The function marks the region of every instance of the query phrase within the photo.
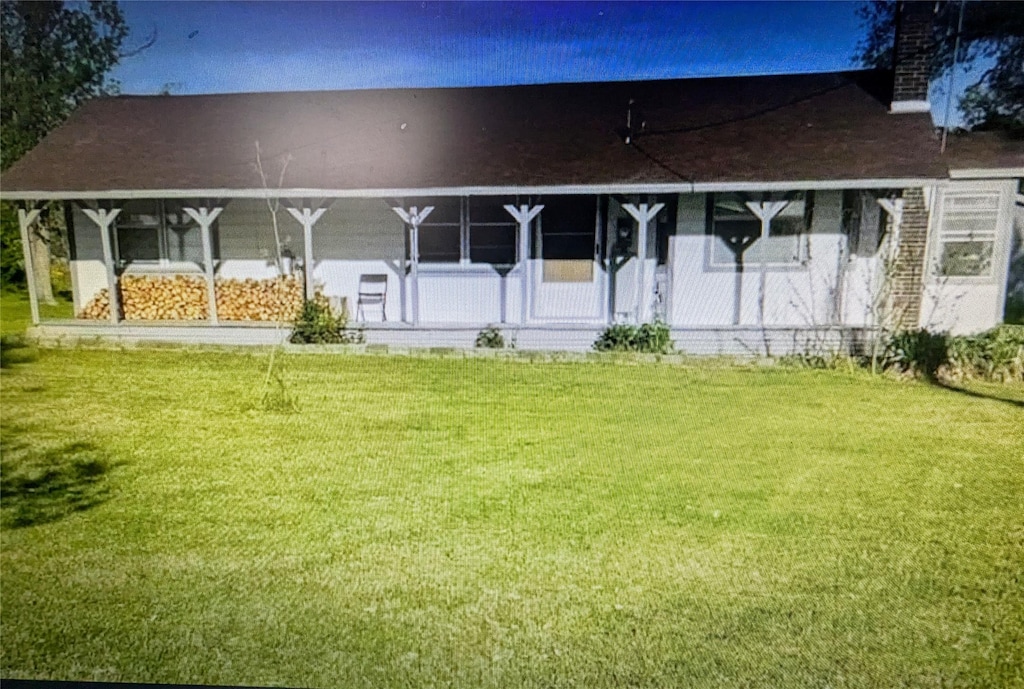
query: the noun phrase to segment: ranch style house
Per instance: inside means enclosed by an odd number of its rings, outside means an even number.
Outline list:
[[[1,176],[2,197],[17,203],[29,274],[52,262],[33,250],[32,236],[44,207],[61,208],[67,229],[66,263],[74,312],[61,318],[41,318],[36,280],[29,280],[35,334],[44,337],[98,337],[220,343],[267,343],[283,336],[275,321],[293,316],[303,299],[321,297],[363,328],[368,342],[412,346],[471,346],[481,328],[497,326],[521,348],[586,349],[608,324],[665,321],[678,348],[702,354],[803,350],[811,342],[854,348],[880,326],[924,327],[966,334],[1001,322],[1011,254],[1021,250],[1024,144],[994,132],[938,134],[927,102],[930,4],[903,5],[894,68],[831,73],[513,86],[97,98],[88,102]]]

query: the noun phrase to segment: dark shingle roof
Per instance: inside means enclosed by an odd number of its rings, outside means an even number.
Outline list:
[[[89,101],[1,177],[6,195],[29,191],[73,192],[135,189],[253,189],[262,186],[253,168],[257,140],[273,177],[279,168],[273,157],[291,154],[283,187],[294,189],[406,189],[446,187],[738,182],[945,177],[945,171],[929,114],[888,114],[886,87],[890,77],[879,71],[796,75],[488,87],[170,96],[126,96]],[[648,126],[632,147],[624,144],[622,136],[629,99]]]
[[[949,134],[947,145],[943,158],[951,170],[980,169],[1024,169],[1024,140],[1012,138],[1002,132],[972,132]]]

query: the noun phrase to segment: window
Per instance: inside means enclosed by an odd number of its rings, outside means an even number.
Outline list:
[[[408,206],[426,207],[433,206],[433,210],[420,225],[418,238],[419,248],[419,260],[423,263],[459,263],[461,256],[461,199],[457,197],[431,199],[411,199],[406,202]]]
[[[654,220],[657,246],[656,256],[658,265],[666,265],[669,252],[669,237],[675,235],[678,199],[678,195],[658,195],[654,201],[666,204],[664,208],[660,211]]]
[[[419,237],[420,263],[478,263],[505,266],[515,265],[517,258],[517,224],[513,218],[504,208],[504,204],[516,204],[516,197],[443,197],[430,199],[405,199],[404,206],[433,206],[434,210],[420,225]]]
[[[549,196],[540,200],[544,207],[539,216],[540,226],[539,236],[540,256],[544,260],[542,270],[542,281],[547,282],[589,282],[593,280],[593,268],[595,251],[597,212],[597,198],[593,196]]]
[[[942,202],[942,219],[939,234],[939,274],[949,277],[991,277],[993,270],[993,257],[999,213],[1000,195],[997,191],[992,193],[946,194]]]
[[[711,264],[718,266],[732,266],[741,261],[745,265],[799,265],[806,257],[806,239],[811,225],[813,206],[813,192],[791,192],[758,194],[736,193],[709,194],[707,218],[708,232],[718,239],[712,243]],[[767,230],[762,237],[762,223],[746,204],[760,201],[787,201],[786,206],[769,221]]]
[[[488,263],[498,265],[513,265],[516,261],[516,252],[517,223],[503,206],[511,200],[494,197],[470,197],[468,203],[469,244],[470,260],[475,263]]]
[[[152,263],[189,262],[201,265],[203,258],[201,230],[183,210],[183,203],[174,201],[148,200],[133,200],[125,203],[115,221],[118,260],[122,266],[133,263]]]
[[[596,220],[596,199],[591,196],[561,196],[557,197],[546,197],[540,202],[545,206],[540,215],[541,258],[548,260],[593,260],[595,242]]]

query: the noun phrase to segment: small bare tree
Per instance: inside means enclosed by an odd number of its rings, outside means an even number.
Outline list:
[[[279,214],[281,203],[280,193],[271,196],[266,172],[263,165],[260,143],[256,140],[255,144],[256,156],[255,169],[260,178],[261,185],[265,192],[264,197],[270,215],[274,236],[275,262],[280,276],[285,278],[285,273],[283,257],[283,247],[279,224]],[[276,188],[278,192],[283,188],[284,180],[291,158],[290,154],[283,158]]]
[[[260,406],[267,411],[279,411],[292,412],[297,410],[296,402],[288,390],[282,372],[275,368],[278,350],[283,347],[283,338],[280,334],[284,321],[283,310],[277,308],[275,322],[275,342],[270,349],[267,367],[260,396]],[[284,179],[291,157],[286,155],[282,160],[280,173],[277,180],[276,193],[272,194],[262,159],[260,144],[257,140],[255,144],[256,154],[255,169],[260,178],[274,234],[274,257],[279,276],[275,288],[277,299],[282,300],[286,275],[284,267],[284,257],[278,215],[281,203],[280,192],[284,185]]]

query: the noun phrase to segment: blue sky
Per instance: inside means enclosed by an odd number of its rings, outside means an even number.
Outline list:
[[[851,68],[861,30],[854,2],[615,2],[521,3],[499,2],[148,2],[127,0],[121,4],[137,40],[155,28],[159,34],[156,44],[142,54],[126,59],[113,73],[125,93],[154,94],[166,86],[175,94],[223,92],[421,86],[448,86],[829,71]],[[935,97],[938,112],[946,99]]]
[[[125,60],[114,73],[126,93],[155,93],[168,83],[176,93],[494,84],[823,71],[848,68],[860,33],[853,3],[615,3],[397,2],[389,3],[303,2],[127,2],[122,7],[137,38],[156,27],[158,42],[141,55]]]

